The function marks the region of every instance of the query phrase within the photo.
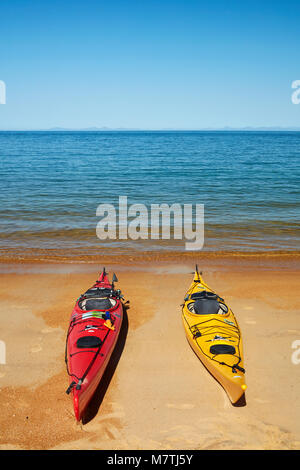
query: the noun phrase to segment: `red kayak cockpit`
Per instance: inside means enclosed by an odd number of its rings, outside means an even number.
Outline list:
[[[86,311],[97,310],[109,310],[115,307],[117,303],[117,302],[114,298],[104,297],[95,297],[97,296],[90,298],[83,298],[82,300],[78,301],[78,307],[82,310]]]
[[[77,307],[80,311],[84,312],[93,311],[103,311],[112,310],[116,309],[119,305],[119,301],[122,297],[121,291],[119,289],[115,290],[114,287],[114,282],[117,282],[117,277],[113,274],[112,284],[110,284],[107,274],[104,268],[99,278],[94,285],[90,288],[83,294],[79,298],[77,302]]]

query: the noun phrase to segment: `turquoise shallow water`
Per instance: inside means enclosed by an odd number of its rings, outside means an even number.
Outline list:
[[[101,241],[96,236],[96,225],[100,218],[96,216],[96,207],[101,203],[118,204],[119,195],[128,196],[128,204],[143,203],[148,207],[155,203],[205,204],[205,237],[204,250],[255,251],[282,250],[298,250],[300,245],[299,223],[300,205],[300,133],[296,132],[0,132],[0,171],[1,175],[0,208],[0,249],[82,249],[86,254],[91,248],[140,250],[185,249],[182,241]]]

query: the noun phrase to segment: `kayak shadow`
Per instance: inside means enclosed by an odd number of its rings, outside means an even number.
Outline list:
[[[124,348],[127,336],[128,330],[128,318],[127,311],[129,308],[129,306],[123,304],[123,320],[118,339],[108,364],[100,382],[85,412],[82,418],[82,424],[86,424],[92,420],[96,416],[101,405],[105,395],[115,371]]]

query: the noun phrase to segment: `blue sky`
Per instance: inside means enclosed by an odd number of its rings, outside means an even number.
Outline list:
[[[56,127],[81,128],[96,126],[154,129],[173,128],[190,129],[255,126],[300,126],[300,106],[291,103],[291,82],[300,78],[300,3],[289,1],[182,1],[138,1],[126,0],[94,1],[2,0],[0,8],[1,19],[0,36],[0,80],[5,81],[7,88],[7,103],[0,106],[0,129],[36,129]]]

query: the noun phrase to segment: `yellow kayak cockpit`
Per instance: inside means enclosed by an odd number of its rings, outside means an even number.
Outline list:
[[[226,304],[224,299],[210,289],[204,282],[196,267],[194,279],[185,297],[182,312],[182,318],[187,338],[193,349],[203,363],[214,376],[221,384],[229,396],[234,404],[243,395],[246,388],[244,378],[243,357],[241,337],[240,329],[232,311]]]
[[[228,308],[224,302],[225,301],[216,294],[211,291],[204,290],[201,285],[197,287],[201,289],[194,292],[190,295],[185,298],[187,305],[188,310],[193,314],[198,315],[203,315],[208,314],[210,315],[215,314],[219,314],[226,315],[228,312]]]

